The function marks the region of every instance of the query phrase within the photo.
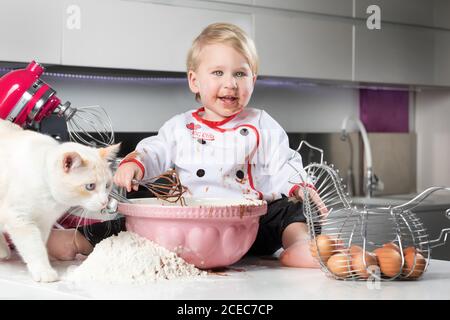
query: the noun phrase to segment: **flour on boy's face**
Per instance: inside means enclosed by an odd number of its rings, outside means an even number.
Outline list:
[[[220,121],[241,111],[249,102],[254,86],[254,76],[248,62],[245,57],[229,45],[219,44],[211,44],[203,47],[199,57],[200,62],[197,71],[193,72],[191,89],[195,92],[200,94],[202,104],[205,108],[205,117],[209,120],[216,121]]]

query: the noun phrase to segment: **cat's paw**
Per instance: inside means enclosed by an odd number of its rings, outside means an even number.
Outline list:
[[[33,280],[37,282],[53,282],[58,280],[58,275],[56,271],[54,269],[50,268],[40,268],[42,269],[38,269],[30,270]]]

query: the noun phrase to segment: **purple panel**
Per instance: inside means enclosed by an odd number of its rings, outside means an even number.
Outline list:
[[[368,132],[409,132],[409,91],[378,90],[360,89],[360,118]]]

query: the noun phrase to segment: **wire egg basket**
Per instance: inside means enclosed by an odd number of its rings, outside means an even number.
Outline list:
[[[450,229],[443,229],[438,239],[430,240],[427,231],[421,221],[412,210],[431,194],[440,190],[450,190],[444,187],[434,187],[427,189],[411,200],[400,205],[380,207],[360,207],[352,206],[345,187],[335,167],[323,161],[323,150],[310,145],[306,141],[302,141],[296,151],[299,151],[304,144],[321,153],[320,163],[312,163],[305,167],[306,174],[297,173],[303,182],[300,187],[303,194],[303,208],[310,234],[310,246],[311,252],[320,265],[322,271],[332,278],[343,280],[359,280],[376,279],[384,281],[399,280],[414,280],[420,278],[426,270],[430,261],[431,249],[444,244]],[[445,215],[450,219],[450,209],[446,209]]]

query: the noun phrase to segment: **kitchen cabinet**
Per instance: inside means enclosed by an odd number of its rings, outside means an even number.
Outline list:
[[[435,31],[435,39],[434,72],[435,76],[434,83],[435,85],[444,86],[450,86],[450,30],[448,31]]]
[[[355,9],[356,17],[365,19],[368,15],[366,12],[367,7],[374,4],[379,6],[381,10],[381,20],[385,22],[390,22],[425,26],[450,29],[450,1],[446,0],[371,0],[357,0],[355,3]]]
[[[62,2],[58,1],[50,0],[31,1],[27,0],[2,0],[0,3],[0,11],[2,14],[0,21],[0,37],[1,41],[0,50],[0,61],[6,61],[29,62],[33,59],[41,63],[56,64],[61,63],[61,37],[62,31],[61,24]]]
[[[325,14],[330,15],[345,16],[352,17],[352,0],[285,0],[281,1],[271,0],[254,0],[254,5],[267,7],[279,9],[283,9],[308,12]]]
[[[365,12],[370,5],[379,5],[381,12],[381,22],[393,22],[397,23],[430,26],[434,26],[434,11],[433,0],[394,0],[396,1],[388,0],[357,0],[355,3],[355,9],[356,17],[365,19],[370,15]]]
[[[381,83],[450,86],[450,0],[396,0],[361,0],[355,1],[356,16],[361,19],[339,18],[352,16],[353,0],[286,0],[282,1],[266,0],[198,0],[196,6],[180,5],[171,1],[156,3],[150,0],[123,1],[119,0],[70,0],[56,1],[2,0],[0,6],[3,16],[0,22],[0,35],[2,42],[0,49],[0,61],[28,62],[34,59],[45,64],[164,71],[184,72],[186,55],[193,39],[208,24],[219,21],[235,23],[254,37],[261,60],[260,75],[272,76]],[[366,26],[366,7],[372,4],[381,5],[382,30],[369,30]],[[223,3],[237,4],[230,9],[223,10]],[[414,26],[414,24],[425,26],[437,26],[442,29]],[[353,27],[355,31],[354,43],[352,37]],[[207,3],[203,9],[200,3]]]
[[[450,29],[450,1],[446,0],[435,0],[433,1],[434,7],[434,25],[437,27],[443,28]]]
[[[382,25],[381,30],[369,30],[366,26],[366,24],[356,24],[355,41],[355,81],[401,84],[433,84],[434,80],[433,70],[434,52],[434,30],[425,28],[407,26],[391,24]]]
[[[193,40],[206,25],[217,21],[230,22],[238,25],[253,36],[252,19],[251,14],[238,13],[162,5],[146,2],[140,2],[101,0],[97,1],[85,0],[65,0],[65,6],[75,5],[80,8],[81,23],[79,29],[72,29],[64,28],[63,32],[62,61],[64,65],[120,68],[150,70],[159,70],[184,72],[187,53]]]
[[[215,2],[223,2],[233,4],[238,4],[251,5],[253,4],[253,0],[202,0],[200,1]]]
[[[214,9],[214,3],[223,8],[222,4],[239,5],[244,5],[249,7],[273,9],[277,9],[308,12],[312,13],[352,17],[352,0],[285,0],[281,1],[277,0],[124,0],[127,1],[142,1],[179,6],[198,7],[204,5],[207,7]],[[236,9],[241,10],[242,8]]]
[[[264,75],[326,79],[351,80],[352,72],[352,24],[335,20],[298,14],[263,14],[257,13],[255,17],[255,41],[259,52],[261,63],[260,75]]]

